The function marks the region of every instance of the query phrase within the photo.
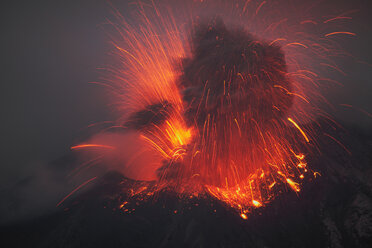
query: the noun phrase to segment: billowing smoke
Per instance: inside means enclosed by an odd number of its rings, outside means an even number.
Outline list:
[[[292,104],[292,97],[283,93],[281,87],[290,90],[291,86],[286,77],[287,68],[283,53],[279,47],[257,39],[240,27],[228,29],[220,18],[215,18],[210,21],[197,25],[193,34],[191,41],[192,56],[183,61],[183,75],[179,84],[183,89],[184,100],[188,103],[186,115],[191,122],[194,116],[198,116],[198,123],[203,124],[207,115],[217,116],[239,112],[249,112],[256,120],[277,118],[285,113]],[[280,107],[279,111],[272,106]]]

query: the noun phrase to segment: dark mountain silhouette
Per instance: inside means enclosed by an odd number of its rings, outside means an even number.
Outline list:
[[[283,192],[267,206],[256,210],[245,221],[235,212],[214,199],[206,198],[187,200],[181,200],[171,193],[167,192],[160,193],[155,200],[139,201],[131,199],[125,209],[131,210],[126,212],[119,208],[120,203],[129,197],[124,193],[133,182],[120,174],[112,171],[100,177],[82,193],[74,195],[53,212],[31,219],[2,224],[1,230],[1,240],[13,247],[297,247],[371,247],[372,241],[372,135],[351,127],[341,131],[340,129],[319,130],[321,154],[311,156],[307,158],[312,169],[319,171],[322,175],[303,185],[302,191],[297,195],[291,190]],[[352,154],[351,156],[341,147],[322,133],[327,133],[339,138]],[[65,160],[67,164],[74,160],[70,156],[53,163],[57,170],[62,168]]]

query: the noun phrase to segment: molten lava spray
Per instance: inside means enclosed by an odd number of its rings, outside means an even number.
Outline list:
[[[121,115],[117,125],[129,132],[134,132],[142,143],[141,152],[130,158],[131,162],[144,155],[144,151],[152,154],[156,169],[152,185],[147,191],[171,190],[182,196],[201,196],[210,195],[238,210],[244,220],[251,209],[263,206],[285,189],[301,192],[301,181],[318,173],[308,168],[304,155],[316,151],[316,140],[310,122],[315,120],[316,115],[327,115],[319,108],[322,98],[320,92],[320,82],[327,80],[319,76],[311,65],[312,60],[327,67],[338,68],[329,61],[329,53],[335,52],[327,38],[336,32],[325,34],[318,40],[305,32],[307,25],[318,25],[317,21],[310,19],[290,21],[286,18],[271,20],[260,15],[263,8],[268,8],[269,2],[234,1],[228,9],[225,4],[213,4],[224,10],[224,14],[203,19],[196,13],[181,21],[170,12],[153,4],[148,5],[138,4],[140,25],[128,24],[118,12],[114,13],[120,23],[111,23],[119,35],[112,38],[117,62],[111,70],[110,88]],[[148,165],[142,164],[137,176],[133,167],[130,172],[123,168],[123,174],[136,179],[141,179],[140,172]],[[195,12],[198,7],[203,11],[208,5],[202,1],[189,7]],[[230,8],[232,13],[237,13],[238,24],[230,22],[234,14],[226,15]],[[74,148],[89,147],[89,143]],[[184,25],[185,20],[190,24]]]

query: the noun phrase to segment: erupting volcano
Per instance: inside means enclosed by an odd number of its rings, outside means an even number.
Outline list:
[[[142,133],[142,137],[163,157],[162,164],[157,171],[157,179],[161,186],[169,188],[180,193],[199,194],[206,192],[245,212],[251,206],[258,207],[273,197],[273,189],[287,183],[296,192],[300,191],[297,181],[307,171],[305,162],[299,148],[303,142],[299,141],[298,133],[294,133],[287,124],[289,120],[296,124],[287,114],[293,102],[292,84],[289,78],[284,54],[279,46],[257,40],[242,28],[228,29],[220,19],[214,19],[209,22],[198,25],[191,39],[191,57],[182,58],[179,68],[179,76],[174,79],[174,86],[178,91],[169,91],[171,95],[165,98],[146,106],[142,110],[132,113],[125,125],[136,128]],[[168,82],[163,86],[158,86],[160,90],[166,89]],[[181,97],[174,101],[173,96]]]
[[[251,33],[250,26],[245,23],[234,23],[222,16],[203,18],[191,18],[190,24],[182,24],[168,11],[162,12],[154,5],[150,7],[139,5],[140,26],[128,24],[119,13],[114,12],[120,24],[110,23],[119,35],[113,35],[114,55],[116,62],[110,69],[109,85],[111,94],[120,116],[115,127],[124,130],[123,145],[117,146],[109,142],[80,144],[73,149],[94,147],[99,148],[95,153],[120,157],[121,170],[126,177],[141,181],[149,181],[145,187],[140,183],[140,188],[133,189],[133,195],[140,194],[152,197],[155,192],[168,191],[176,192],[181,198],[212,196],[238,211],[244,219],[251,210],[265,205],[282,192],[289,190],[300,193],[302,181],[319,176],[319,172],[313,171],[306,161],[306,154],[317,152],[316,141],[311,122],[316,123],[316,115],[328,116],[318,107],[322,97],[319,89],[320,81],[326,81],[308,64],[318,59],[323,66],[337,70],[328,60],[328,53],[334,52],[325,37],[334,36],[335,32],[324,35],[317,44],[314,37],[303,32],[304,26],[317,24],[312,20],[304,20],[297,26],[290,26],[285,18],[270,24],[261,33],[256,30]],[[248,14],[247,0],[241,9],[240,19],[252,15],[256,18],[265,1],[254,8],[253,14]],[[148,7],[155,13],[149,15]],[[274,36],[285,31],[281,37]],[[292,28],[285,29],[285,24]],[[347,32],[336,32],[343,35]]]

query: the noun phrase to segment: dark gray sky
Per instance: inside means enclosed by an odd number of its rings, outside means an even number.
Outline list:
[[[102,87],[87,83],[99,80],[100,72],[96,69],[105,64],[109,50],[108,38],[100,26],[110,14],[109,6],[105,0],[83,0],[81,1],[13,1],[1,7],[1,39],[2,44],[1,62],[1,162],[0,185],[5,184],[32,170],[33,163],[40,161],[50,161],[68,152],[70,146],[81,134],[83,129],[91,123],[112,119]],[[331,97],[335,102],[348,103],[372,113],[372,66],[353,62],[345,65],[352,73],[342,81],[345,87],[331,93]],[[353,20],[356,24],[353,30],[359,36],[345,44],[351,53],[360,59],[372,65],[372,34],[371,30],[372,20],[370,1],[366,0],[332,0],[330,6],[342,9],[359,9],[360,11]],[[351,111],[337,113],[338,118],[353,122],[365,128],[372,124],[371,119]],[[127,1],[110,1],[125,15]]]
[[[100,26],[109,14],[107,2],[103,1],[86,0],[88,1],[15,1],[10,5],[2,8],[1,22],[2,28],[2,44],[1,103],[1,113],[2,175],[0,179],[11,179],[25,171],[32,170],[33,162],[46,161],[57,158],[67,152],[74,139],[78,137],[82,129],[90,123],[108,119],[102,88],[88,83],[99,79],[98,67],[102,66],[108,50],[107,40]]]

